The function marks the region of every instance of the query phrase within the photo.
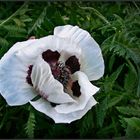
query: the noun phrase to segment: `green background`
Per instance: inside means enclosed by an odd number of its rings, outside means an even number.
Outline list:
[[[140,138],[140,38],[140,3],[136,2],[68,2],[8,2],[0,2],[0,58],[4,55],[13,44],[19,41],[27,40],[29,37],[34,35],[37,38],[52,34],[53,30],[56,26],[68,24],[77,25],[86,30],[91,34],[101,47],[105,63],[105,73],[103,77],[97,81],[93,81],[93,84],[100,87],[100,91],[94,96],[99,103],[90,110],[82,119],[75,121],[70,124],[55,124],[52,119],[37,111],[28,104],[23,106],[13,107],[8,106],[2,96],[0,96],[0,138]]]

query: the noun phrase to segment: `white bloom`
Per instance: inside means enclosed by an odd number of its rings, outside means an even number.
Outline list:
[[[14,106],[21,105],[25,104],[29,102],[35,109],[45,114],[53,119],[57,123],[69,123],[75,120],[79,119],[84,115],[97,103],[93,96],[99,89],[90,83],[91,80],[96,80],[103,76],[104,70],[104,63],[101,51],[98,45],[95,41],[90,35],[87,31],[81,29],[77,26],[65,25],[67,26],[59,26],[54,29],[54,35],[52,35],[38,39],[34,39],[16,43],[2,58],[0,61],[0,92],[10,106]],[[35,101],[33,99],[39,94],[41,98]]]

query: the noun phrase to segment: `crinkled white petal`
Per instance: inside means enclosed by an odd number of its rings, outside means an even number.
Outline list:
[[[81,47],[83,56],[81,62],[81,71],[85,72],[89,79],[90,80],[96,80],[103,76],[104,70],[104,63],[100,47],[99,46],[97,43],[91,36],[88,32],[84,30],[79,28],[78,26],[66,25],[64,26],[59,26],[54,29],[54,35],[64,38],[67,38],[72,41],[76,43],[77,43],[78,46]]]
[[[35,41],[33,40],[28,40],[30,41],[26,41],[18,43],[17,43],[1,58],[0,63],[0,92],[1,94],[5,99],[8,104],[12,106],[17,105],[21,105],[25,104],[35,97],[36,96],[35,92],[32,87],[28,84],[27,85],[26,79],[27,75],[28,67],[25,67],[16,56],[15,53],[16,51],[21,49],[27,46],[33,42]]]
[[[81,94],[80,97],[77,98],[77,102],[75,103],[64,104],[58,105],[55,107],[56,111],[60,113],[68,113],[80,110],[83,110],[91,97],[100,89],[90,83],[90,81],[89,81],[87,76],[82,72],[79,71],[77,72],[73,75],[73,78],[74,80],[78,80],[78,82],[80,86],[80,90]],[[93,99],[93,104],[95,105],[97,103],[95,99]]]
[[[27,47],[34,42],[35,42],[35,39],[31,39],[33,40],[22,41],[24,42],[19,42],[15,44],[9,49],[7,53],[4,54],[0,61],[0,92],[3,97],[4,97],[8,104],[12,106],[16,105],[20,105],[25,104],[35,97],[36,95],[34,89],[28,84],[27,84],[26,80],[28,68],[28,66],[25,66],[23,62],[21,62],[19,58],[15,55],[18,51]]]
[[[4,55],[1,59],[0,62],[0,66],[4,65],[6,67],[9,65],[9,62],[6,61],[9,61],[9,58],[14,57],[15,57],[15,52],[16,52],[21,49],[25,49],[23,48],[27,47],[34,42],[35,42],[35,39],[30,40],[21,42],[19,42],[15,43]],[[7,63],[7,66],[6,65]]]
[[[52,75],[50,67],[48,63],[44,61],[41,57],[37,57],[39,58],[37,59],[35,64],[34,65],[32,70],[31,77],[33,85],[33,87],[39,91],[41,95],[49,101],[55,103],[62,103],[75,102],[75,100],[70,96],[66,93],[63,90],[63,86],[58,80],[54,79],[53,75]]]
[[[66,55],[69,56],[74,55],[78,57],[76,58],[80,58],[81,53],[81,49],[76,46],[76,44],[75,44],[69,40],[68,39],[64,39],[56,36],[50,35],[51,36],[44,37],[36,40],[31,44],[29,46],[22,49],[17,52],[16,54],[20,60],[21,60],[27,65],[32,64],[36,61],[37,57],[45,51],[49,49],[53,51],[58,51],[60,53],[62,52],[61,58],[66,59],[64,56],[64,52],[65,52],[70,55]]]
[[[80,119],[91,109],[94,104],[94,99],[91,97],[83,110],[81,110],[66,114],[60,113],[59,113],[51,106],[49,102],[43,99],[39,99],[39,100],[32,102],[34,101],[30,101],[31,105],[37,110],[45,114],[51,118],[56,122],[54,123],[71,123],[73,121]]]

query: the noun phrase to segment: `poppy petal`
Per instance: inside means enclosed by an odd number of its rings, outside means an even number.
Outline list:
[[[58,105],[55,107],[56,111],[60,113],[68,113],[84,109],[86,105],[89,100],[89,99],[100,89],[90,83],[90,81],[89,81],[87,76],[82,72],[79,71],[77,72],[73,75],[73,80],[77,81],[75,80],[77,80],[80,86],[80,90],[81,94],[78,98],[75,98],[77,102],[75,103],[64,104]],[[94,106],[97,103],[95,99],[94,100]]]
[[[9,105],[13,106],[17,105],[21,105],[25,104],[35,97],[36,95],[34,90],[26,81],[26,79],[28,67],[24,66],[21,62],[16,56],[16,51],[21,49],[29,45],[35,41],[33,40],[29,40],[31,41],[26,41],[17,43],[1,58],[0,63],[0,92],[2,96],[3,96]]]
[[[100,47],[99,46],[97,43],[91,36],[88,32],[84,30],[79,28],[78,26],[66,25],[64,26],[59,26],[54,29],[54,35],[64,38],[67,38],[72,41],[76,43],[82,50],[83,58],[82,56],[81,65],[81,71],[85,72],[91,82],[91,80],[96,80],[103,76],[104,70],[104,63]]]
[[[40,100],[34,101],[35,102],[30,101],[30,104],[37,110],[43,113],[51,118],[56,122],[54,123],[71,123],[73,121],[80,119],[91,109],[94,104],[94,99],[91,97],[83,110],[76,111],[71,113],[66,114],[60,113],[57,112],[54,107],[52,107],[50,103],[43,99],[38,99]]]

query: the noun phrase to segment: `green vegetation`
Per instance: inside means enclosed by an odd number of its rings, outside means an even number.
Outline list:
[[[84,29],[88,30],[95,40],[100,44],[103,54],[105,62],[105,74],[99,81],[93,81],[94,84],[100,87],[100,91],[94,96],[99,103],[99,104],[95,106],[80,120],[78,120],[70,124],[55,124],[52,119],[37,111],[28,104],[23,106],[13,107],[8,106],[3,98],[0,95],[0,138],[119,138],[140,138],[140,3],[134,2],[60,2],[8,2],[1,2],[0,9],[0,58],[4,55],[13,44],[19,41],[27,40],[30,36],[34,35],[37,39],[52,33],[55,26],[67,24],[77,25]]]

